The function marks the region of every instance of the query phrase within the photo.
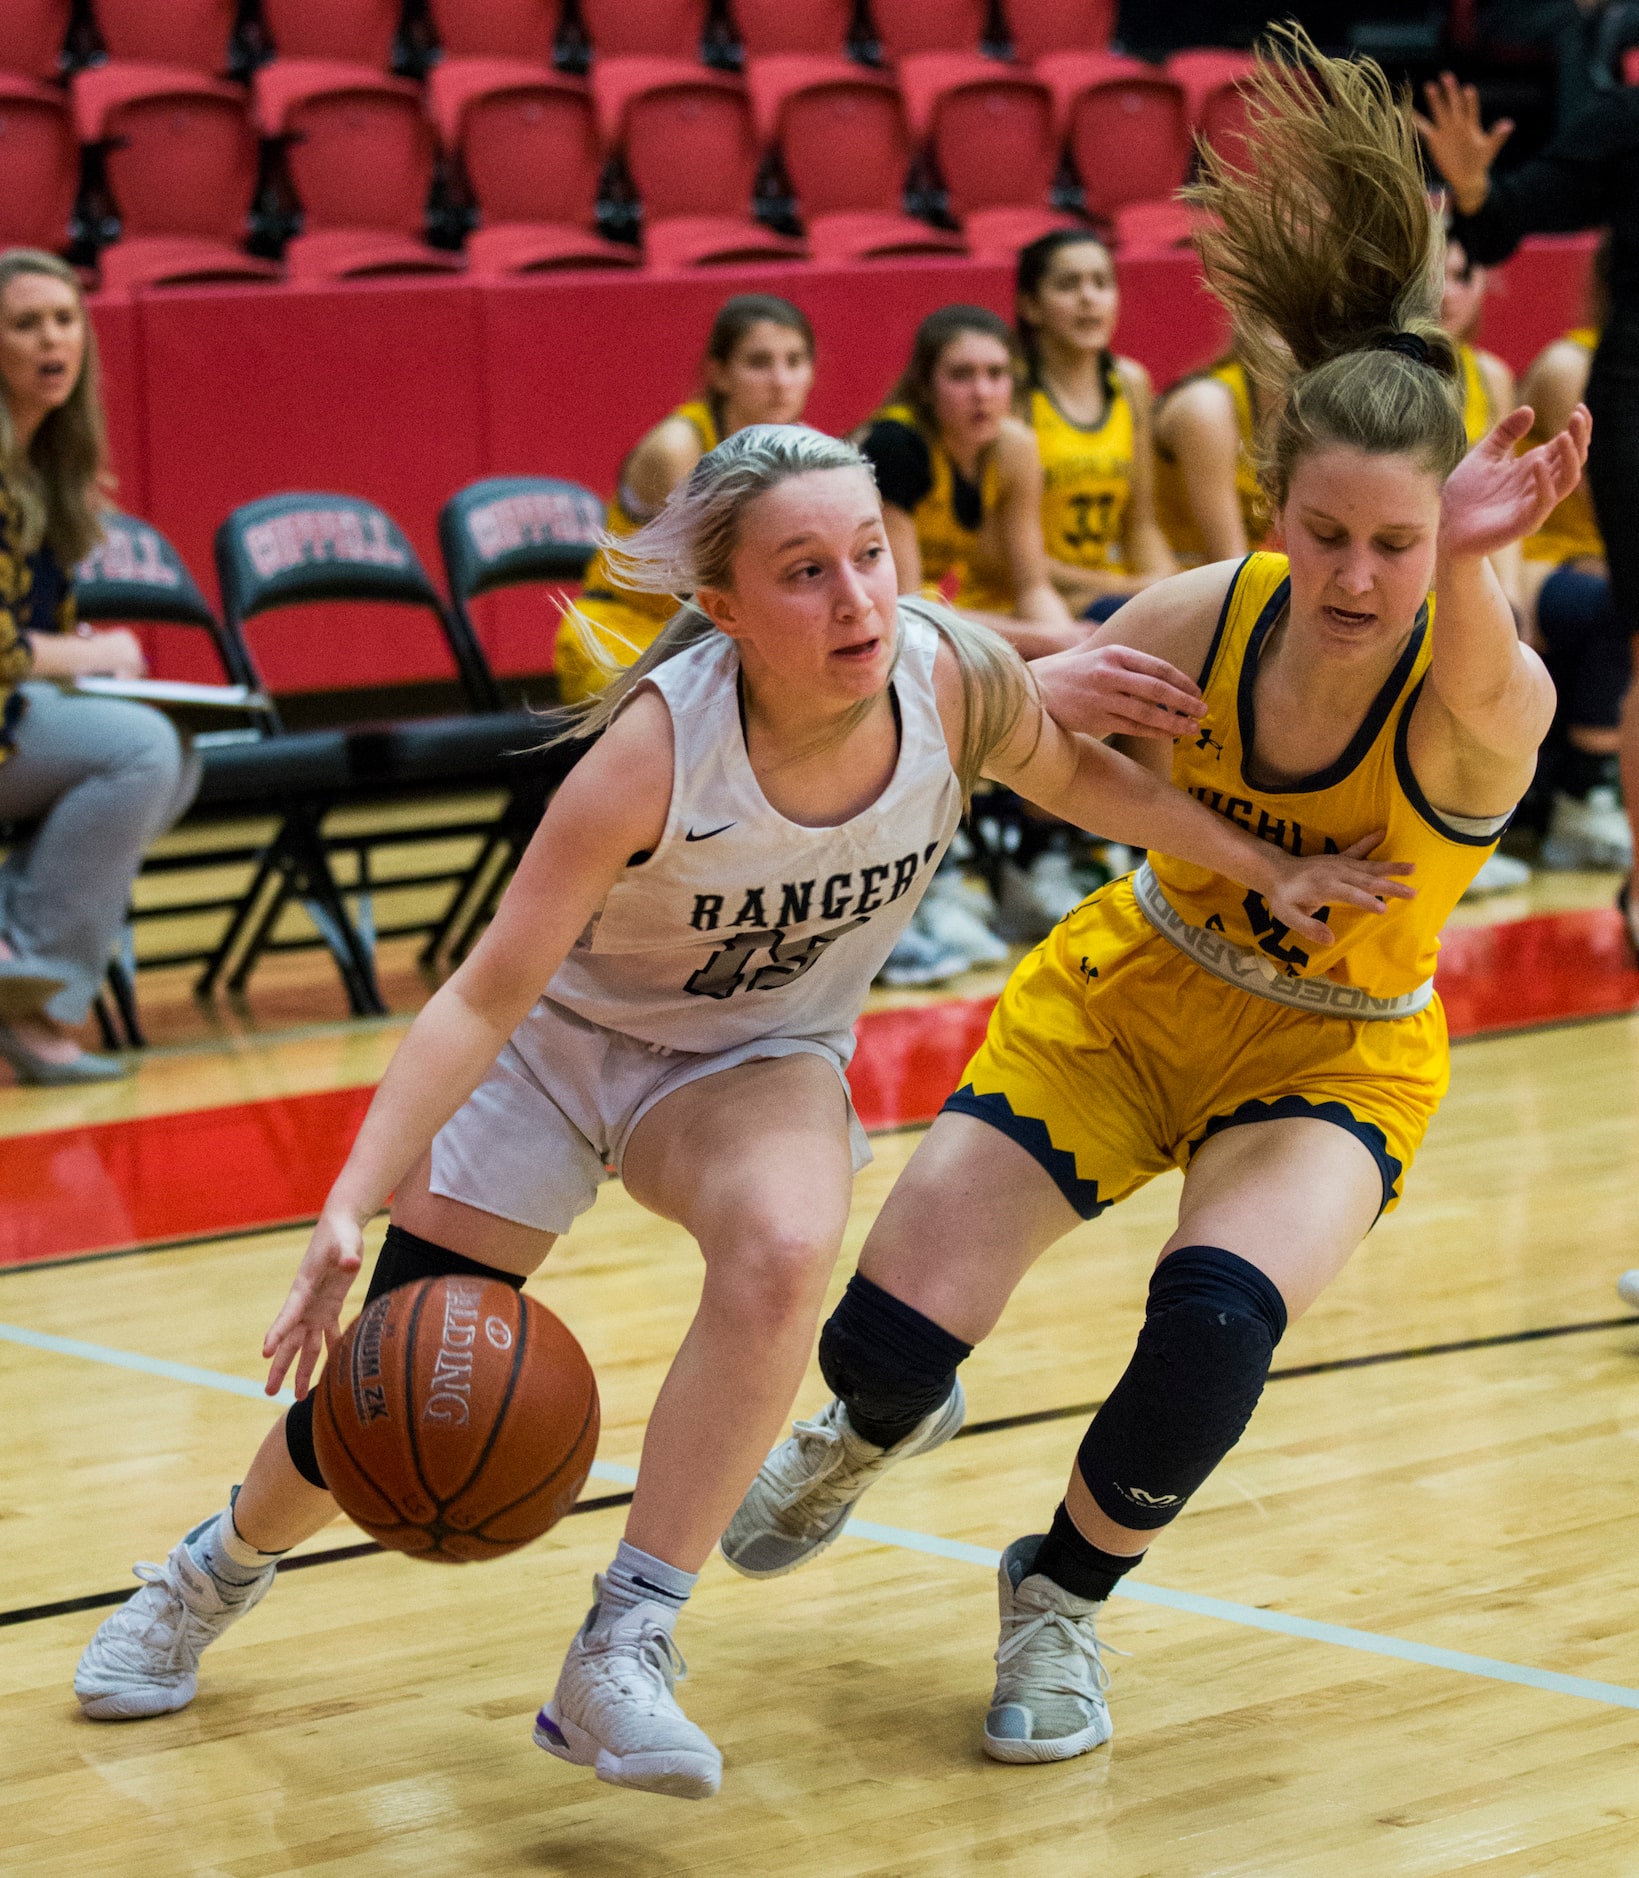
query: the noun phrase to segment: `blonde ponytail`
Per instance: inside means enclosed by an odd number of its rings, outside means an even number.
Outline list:
[[[1373,454],[1411,454],[1444,480],[1465,452],[1456,345],[1438,326],[1444,235],[1424,184],[1410,114],[1375,62],[1324,57],[1299,26],[1277,28],[1247,85],[1249,126],[1243,168],[1202,147],[1203,179],[1184,194],[1212,218],[1198,238],[1209,286],[1229,310],[1235,343],[1271,410],[1260,436],[1259,478],[1275,507],[1283,506],[1296,460],[1314,449],[1343,444]]]

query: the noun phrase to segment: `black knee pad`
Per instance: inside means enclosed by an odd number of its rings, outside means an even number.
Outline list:
[[[867,1440],[891,1448],[949,1396],[957,1367],[973,1348],[857,1272],[820,1334],[819,1361],[826,1382],[847,1407],[850,1424]]]
[[[1607,578],[1568,566],[1559,568],[1544,582],[1538,597],[1537,615],[1550,669],[1559,690],[1559,720],[1566,726],[1593,729],[1616,728],[1631,675],[1631,645],[1628,624],[1617,611]]]
[[[522,1276],[490,1267],[415,1235],[390,1223],[363,1301],[367,1306],[379,1296],[420,1280],[456,1275],[500,1281],[517,1290],[526,1282]],[[286,1444],[292,1463],[305,1480],[319,1489],[327,1487],[317,1460],[313,1437],[314,1398],[311,1393],[291,1407],[285,1418]]]
[[[1284,1301],[1271,1279],[1247,1261],[1221,1247],[1195,1246],[1179,1248],[1160,1263],[1150,1283],[1145,1321],[1127,1369],[1091,1424],[1077,1457],[1081,1478],[1103,1513],[1124,1527],[1147,1531],[1167,1525],[1239,1439],[1261,1395],[1273,1354],[1288,1321]]]

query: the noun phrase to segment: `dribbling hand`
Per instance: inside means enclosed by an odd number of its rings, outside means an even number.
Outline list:
[[[362,1261],[362,1231],[350,1216],[323,1214],[318,1221],[287,1298],[265,1335],[261,1354],[271,1362],[265,1393],[276,1396],[293,1361],[296,1365],[293,1386],[298,1399],[306,1397],[321,1354],[340,1339],[340,1312]]]
[[[1031,675],[1036,679],[1045,708],[1064,729],[1098,738],[1116,734],[1168,741],[1198,731],[1205,704],[1196,682],[1164,659],[1120,645],[1105,645],[1089,649],[1075,648],[1031,663]]]
[[[1447,481],[1442,495],[1439,548],[1442,555],[1461,558],[1491,555],[1536,532],[1580,480],[1591,437],[1591,419],[1585,404],[1576,405],[1564,430],[1543,444],[1516,456],[1515,449],[1528,433],[1534,416],[1530,408],[1522,405],[1501,420],[1462,460]]]
[[[1389,899],[1415,899],[1416,891],[1406,878],[1415,871],[1411,863],[1369,860],[1364,858],[1386,838],[1380,830],[1338,854],[1293,858],[1276,849],[1276,882],[1264,895],[1272,914],[1296,934],[1316,947],[1327,947],[1335,941],[1331,928],[1312,915],[1324,908],[1348,904],[1375,913],[1385,912]]]

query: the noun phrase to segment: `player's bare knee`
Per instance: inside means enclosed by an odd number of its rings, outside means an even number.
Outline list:
[[[708,1283],[717,1306],[762,1327],[789,1324],[795,1317],[815,1317],[840,1246],[835,1234],[819,1231],[798,1220],[748,1222],[708,1256]]]

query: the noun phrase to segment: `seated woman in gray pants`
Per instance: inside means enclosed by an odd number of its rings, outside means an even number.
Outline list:
[[[94,632],[75,623],[71,570],[101,536],[98,509],[105,451],[95,343],[74,272],[50,254],[16,248],[0,254],[0,822],[29,826],[0,869],[0,1054],[27,1083],[95,1081],[125,1074],[123,1061],[83,1050],[76,1036],[121,934],[131,883],[149,843],[180,815],[197,787],[198,766],[165,716],[141,704],[75,695],[55,683],[92,672],[137,677],[145,670],[140,644],[128,630]]]

